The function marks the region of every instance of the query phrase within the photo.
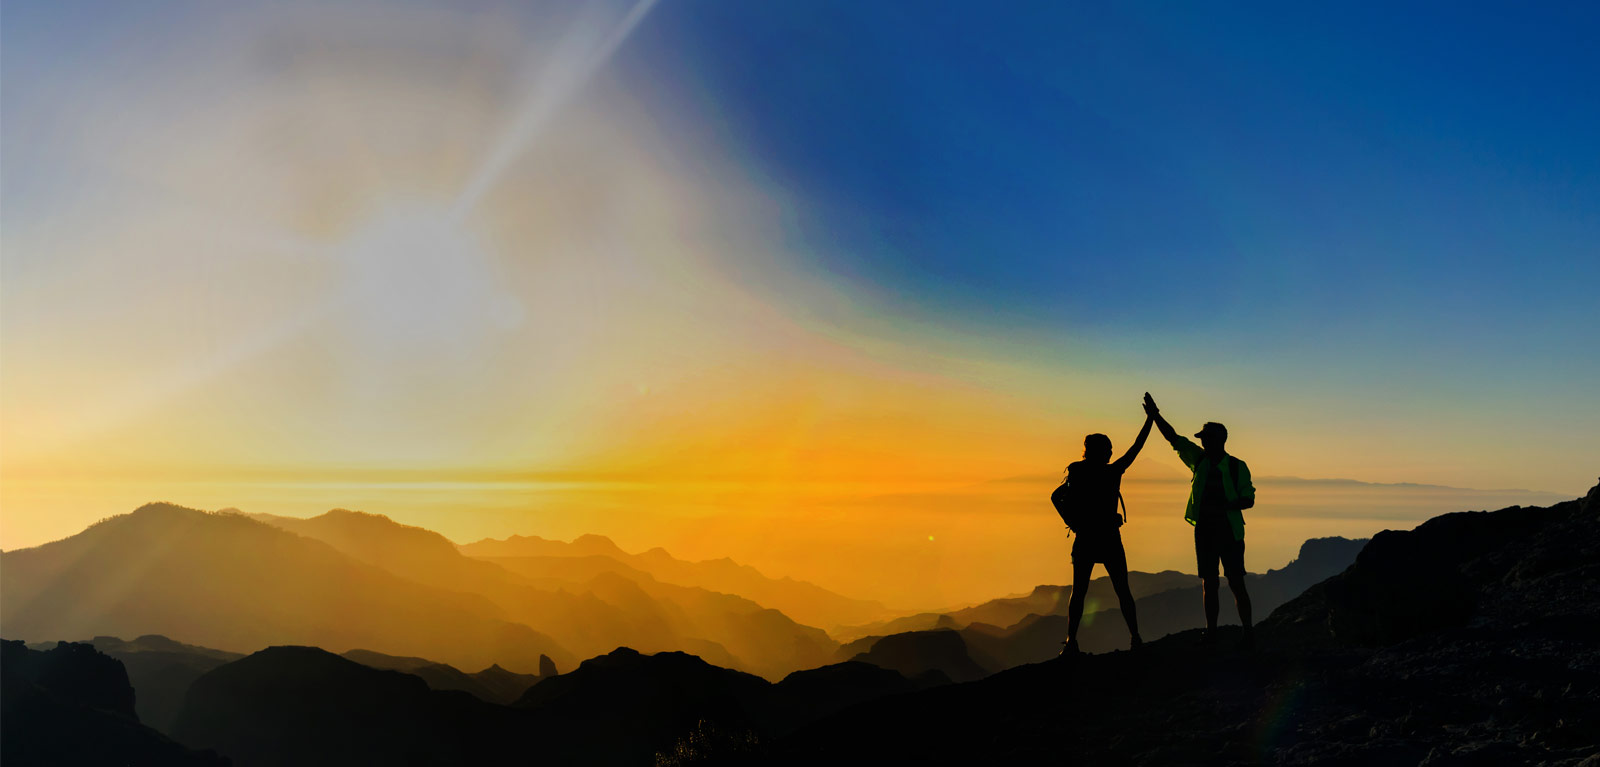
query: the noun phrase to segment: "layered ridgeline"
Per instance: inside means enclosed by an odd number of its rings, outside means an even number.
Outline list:
[[[686,650],[716,663],[777,679],[792,671],[827,664],[838,646],[824,632],[741,596],[657,581],[646,572],[603,567],[551,576],[529,568],[536,559],[516,558],[527,574],[464,555],[450,541],[431,531],[398,524],[383,516],[338,510],[310,519],[205,512],[166,504],[150,504],[132,513],[107,519],[68,539],[0,555],[0,620],[9,635],[34,641],[156,634],[241,654],[279,643],[317,646],[340,652],[361,649],[394,656],[422,658],[464,669],[499,667],[520,674],[537,674],[543,655],[563,667],[625,645],[645,652]]]
[[[416,675],[371,667],[312,647],[275,647],[214,667],[192,681],[171,733],[185,747],[214,749],[238,765],[388,763],[508,764],[535,761],[596,764],[1044,762],[1162,764],[1460,763],[1576,765],[1600,750],[1600,658],[1592,639],[1600,630],[1600,491],[1554,507],[1446,514],[1407,532],[1380,532],[1347,568],[1278,608],[1258,628],[1256,650],[1239,647],[1236,632],[1206,646],[1193,630],[1150,642],[1141,652],[1118,651],[1025,665],[963,684],[945,680],[983,676],[962,661],[955,631],[942,630],[940,644],[889,636],[857,660],[794,673],[775,683],[682,653],[645,654],[622,648],[588,660],[566,674],[543,676],[509,705],[496,705],[463,692],[436,689]],[[925,672],[916,678],[873,664],[894,662],[898,646],[953,670]],[[113,690],[106,705],[127,707],[128,695]],[[420,659],[368,657],[375,662],[404,666]]]
[[[726,558],[701,561],[679,560],[660,547],[637,554],[626,553],[609,539],[598,535],[583,535],[571,542],[544,539],[536,536],[512,536],[504,540],[486,539],[458,547],[463,554],[499,564],[522,574],[559,581],[579,580],[611,572],[633,581],[652,579],[661,583],[735,594],[781,612],[801,623],[834,632],[840,627],[884,620],[896,614],[881,603],[842,596],[814,584],[786,577],[770,578],[754,568]]]
[[[958,681],[1056,657],[1067,632],[1067,608],[1072,586],[1039,586],[1030,594],[999,599],[949,613],[912,615],[873,626],[851,628],[856,635],[875,628],[899,630],[882,635],[870,634],[844,643],[834,657],[838,660],[866,660],[913,675],[937,670]],[[1256,617],[1264,617],[1312,585],[1347,568],[1368,541],[1333,538],[1310,539],[1302,545],[1298,557],[1283,568],[1246,576]],[[1156,574],[1130,572],[1130,589],[1135,597],[1141,633],[1148,640],[1204,626],[1201,591],[1196,576],[1165,570]],[[1094,604],[1117,604],[1109,581],[1103,577],[1092,581],[1079,640],[1085,652],[1107,652],[1128,647],[1129,637],[1120,609],[1094,610]],[[1223,593],[1222,622],[1238,622],[1231,595]]]
[[[535,671],[543,653],[569,665],[577,658],[551,637],[513,619],[507,610],[487,597],[405,577],[362,562],[324,543],[235,514],[211,513],[165,504],[149,504],[129,514],[108,518],[69,538],[0,555],[0,623],[9,637],[34,641],[105,636],[134,637],[155,633],[198,645],[233,652],[251,652],[271,644],[294,643],[340,649],[370,648],[397,655],[426,657],[472,669],[498,664],[520,671]]]
[[[92,646],[95,650],[120,662],[135,693],[135,710],[141,722],[163,733],[169,733],[189,686],[202,674],[226,663],[243,658],[243,654],[181,643],[160,635],[144,635],[130,641],[108,636],[100,636],[78,643]],[[48,651],[58,646],[60,642],[38,642],[29,646],[33,650]]]
[[[625,645],[643,652],[688,651],[717,664],[776,679],[792,671],[828,663],[837,646],[824,631],[798,623],[781,612],[735,594],[660,582],[645,572],[586,566],[557,578],[516,566],[526,560],[503,563],[468,557],[443,535],[422,528],[402,525],[382,515],[336,510],[308,519],[253,514],[252,518],[327,544],[353,558],[404,578],[485,598],[511,619],[548,634],[579,658],[592,657]],[[395,653],[436,658],[436,653]],[[563,667],[571,667],[572,659],[559,659]],[[535,671],[537,667],[515,667],[520,671]]]
[[[310,519],[197,510],[152,503],[55,543],[0,555],[0,617],[11,635],[36,641],[158,634],[236,654],[284,643],[419,659],[465,670],[498,668],[511,674],[534,675],[545,655],[563,667],[623,646],[647,653],[678,651],[774,680],[796,670],[859,657],[916,676],[932,670],[958,681],[1051,656],[1065,631],[1065,607],[1071,587],[1041,586],[1032,592],[942,614],[909,616],[855,628],[843,649],[824,632],[748,597],[755,593],[827,622],[886,614],[878,603],[850,599],[798,580],[772,578],[728,560],[683,562],[658,549],[630,555],[600,536],[584,536],[570,543],[523,536],[458,546],[437,533],[372,514],[337,509]],[[1200,613],[1192,575],[1131,573],[1147,639],[1197,625]],[[1360,542],[1325,539],[1307,542],[1300,558],[1285,569],[1251,577],[1259,615],[1348,562]],[[1090,611],[1082,639],[1089,651],[1114,649],[1126,641],[1117,611]],[[492,693],[458,679],[453,686],[496,701],[510,692]],[[960,631],[958,642],[931,632],[902,630],[930,627]],[[143,654],[131,665],[170,662],[157,654]],[[1103,577],[1093,587],[1100,601],[1112,600]],[[165,724],[171,708],[147,714]],[[897,638],[873,652],[884,635]]]

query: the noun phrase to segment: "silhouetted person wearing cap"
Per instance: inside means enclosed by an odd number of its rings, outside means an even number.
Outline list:
[[[1218,584],[1218,561],[1233,593],[1248,644],[1252,639],[1251,605],[1245,582],[1244,555],[1244,522],[1242,511],[1254,507],[1255,493],[1245,462],[1227,454],[1224,448],[1228,433],[1222,423],[1208,422],[1195,436],[1201,440],[1201,447],[1179,435],[1161,415],[1152,397],[1145,393],[1145,408],[1161,433],[1176,450],[1180,458],[1194,473],[1185,518],[1194,528],[1198,572],[1202,582],[1208,641],[1214,639],[1219,609]]]
[[[1073,582],[1068,608],[1068,638],[1063,644],[1062,655],[1072,655],[1079,651],[1077,636],[1094,565],[1102,562],[1119,601],[1120,608],[1130,633],[1132,649],[1138,649],[1142,643],[1137,624],[1135,602],[1128,584],[1128,570],[1125,551],[1119,529],[1123,521],[1117,510],[1120,497],[1120,481],[1143,447],[1151,430],[1152,418],[1148,416],[1133,444],[1121,458],[1111,462],[1112,443],[1105,434],[1089,434],[1084,440],[1084,459],[1067,466],[1067,481],[1086,513],[1083,521],[1073,529],[1077,536],[1071,551]]]

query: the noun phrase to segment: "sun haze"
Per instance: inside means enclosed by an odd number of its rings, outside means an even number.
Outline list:
[[[1574,48],[1544,23],[1511,29],[1466,14],[1446,20],[1462,49],[1302,8],[1283,18],[1200,18],[1111,7],[1024,21],[826,1],[838,21],[819,30],[794,3],[727,3],[713,12],[649,2],[527,6],[522,3],[169,6],[164,13],[47,3],[10,4],[4,34],[4,205],[0,224],[0,548],[34,547],[150,501],[310,518],[337,506],[384,514],[456,540],[607,534],[633,554],[661,545],[682,558],[734,560],[898,607],[946,607],[1067,580],[1065,537],[1045,498],[1089,433],[1106,432],[1120,452],[1137,432],[1147,389],[1184,434],[1216,419],[1262,478],[1251,567],[1282,566],[1309,536],[1362,537],[1443,511],[1571,498],[1592,483],[1600,348],[1590,292],[1600,274],[1595,101],[1560,90]],[[1182,518],[1184,468],[1157,436],[1129,474],[1129,551],[1135,570],[1193,569]]]

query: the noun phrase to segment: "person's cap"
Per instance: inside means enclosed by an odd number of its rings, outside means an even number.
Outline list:
[[[1211,435],[1221,439],[1226,440],[1227,436],[1227,430],[1225,426],[1216,422],[1207,422],[1194,436],[1198,438],[1202,438]]]

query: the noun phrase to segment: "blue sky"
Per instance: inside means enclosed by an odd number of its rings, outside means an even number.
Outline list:
[[[1549,316],[1567,320],[1600,269],[1600,102],[1591,91],[1600,69],[1590,38],[1600,10],[1583,3],[1562,8],[1370,5],[1022,3],[976,10],[970,3],[700,3],[664,4],[641,40],[640,55],[681,57],[703,97],[774,175],[812,202],[793,233],[829,268],[931,308],[1018,316],[1022,321],[1092,323],[1156,329],[1181,324],[1278,324],[1285,343],[1328,323],[1366,326],[1373,314],[1415,333],[1502,335],[1505,324],[1544,334]],[[1572,327],[1562,343],[1592,342],[1588,328]]]

